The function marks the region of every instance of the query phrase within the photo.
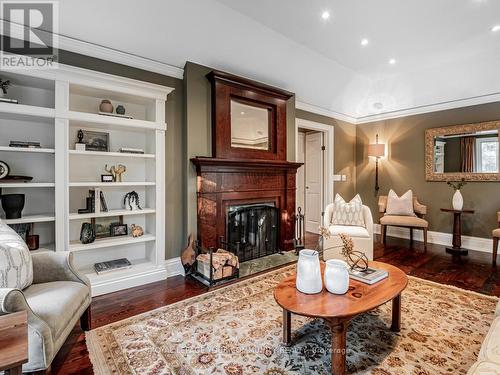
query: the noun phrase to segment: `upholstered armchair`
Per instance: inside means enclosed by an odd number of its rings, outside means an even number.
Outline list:
[[[335,205],[332,203],[326,207],[323,222],[323,226],[329,229],[330,235],[330,239],[324,239],[324,243],[323,245],[324,251],[323,256],[325,260],[334,258],[339,259],[343,259],[341,252],[341,247],[342,243],[339,236],[340,233],[344,233],[352,238],[355,250],[363,252],[369,260],[373,260],[373,220],[371,212],[368,206],[364,205],[362,206],[362,210],[364,222],[364,226],[357,226],[335,225],[332,224],[332,218]]]
[[[497,219],[499,226],[499,228],[495,229],[492,231],[493,243],[493,256],[492,263],[495,267],[497,257],[499,240],[500,238],[500,211],[498,212],[497,213]]]
[[[90,329],[90,307],[91,300],[89,280],[74,269],[71,253],[40,252],[31,254],[33,266],[33,283],[23,290],[12,288],[0,288],[0,315],[26,310],[28,315],[28,355],[29,361],[23,365],[23,372],[44,372],[49,369],[52,361],[79,319],[83,330]]]
[[[402,227],[410,229],[410,242],[413,243],[413,229],[423,230],[424,249],[427,249],[427,239],[428,223],[425,219],[425,215],[427,214],[427,208],[424,204],[419,203],[417,197],[413,196],[413,208],[416,216],[385,215],[388,197],[386,196],[379,196],[378,206],[380,215],[380,219],[382,243],[386,245],[386,235],[388,226]]]

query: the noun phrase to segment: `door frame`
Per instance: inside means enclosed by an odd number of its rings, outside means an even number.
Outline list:
[[[310,130],[319,131],[324,133],[324,143],[326,154],[324,154],[325,160],[324,166],[322,204],[323,205],[322,212],[323,212],[326,205],[333,202],[334,192],[334,126],[297,118],[296,117],[295,136],[295,150],[298,150],[298,129],[300,128]],[[296,162],[297,160],[297,152],[296,154]]]

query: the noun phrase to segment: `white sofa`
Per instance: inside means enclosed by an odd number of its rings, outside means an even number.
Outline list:
[[[370,208],[364,205],[363,206],[364,227],[358,226],[332,225],[331,221],[334,208],[334,203],[327,206],[325,210],[323,226],[329,229],[331,236],[330,238],[324,240],[324,259],[326,260],[334,258],[337,259],[343,259],[341,252],[341,245],[342,243],[339,236],[340,233],[344,233],[350,236],[353,240],[355,250],[364,252],[369,260],[373,260],[373,220]]]
[[[477,361],[468,371],[467,375],[496,375],[500,374],[500,302],[499,302],[496,309],[495,319],[492,323],[489,331],[482,345]]]

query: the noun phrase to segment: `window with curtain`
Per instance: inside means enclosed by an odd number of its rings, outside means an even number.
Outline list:
[[[498,173],[499,169],[499,148],[498,137],[488,137],[486,138],[476,138],[476,145],[475,150],[476,158],[476,172],[483,173]]]

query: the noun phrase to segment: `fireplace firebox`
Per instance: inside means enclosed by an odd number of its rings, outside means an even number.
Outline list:
[[[273,254],[279,252],[278,244],[279,234],[279,212],[273,203],[264,203],[262,204],[254,204],[234,206],[229,206],[227,214],[227,241],[233,249],[237,249],[237,255],[240,262],[243,262]]]

